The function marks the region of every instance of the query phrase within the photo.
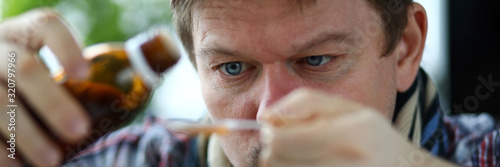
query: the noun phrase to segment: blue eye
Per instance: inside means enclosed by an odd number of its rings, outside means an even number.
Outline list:
[[[330,56],[308,56],[310,57],[306,57],[305,60],[309,65],[313,66],[317,66],[322,65],[330,61],[334,57]]]
[[[246,64],[241,62],[228,62],[230,63],[226,63],[221,66],[220,69],[224,74],[229,75],[235,76],[241,74],[243,72],[248,68]]]

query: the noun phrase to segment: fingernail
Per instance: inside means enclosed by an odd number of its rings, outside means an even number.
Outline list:
[[[288,123],[287,119],[285,119],[285,118],[281,116],[275,115],[273,118],[273,126],[278,129],[284,128]]]
[[[276,114],[270,113],[268,114],[263,115],[263,119],[273,128],[275,128],[275,129],[284,127],[287,123],[287,121],[281,116]]]
[[[88,74],[88,69],[86,65],[84,64],[79,64],[76,66],[71,68],[71,71],[68,72],[72,74],[71,78],[72,76],[72,78],[81,79],[86,79],[86,78]]]
[[[270,112],[267,112],[262,115],[263,120],[268,121],[269,121],[269,120],[272,115]]]
[[[72,136],[84,136],[87,132],[87,122],[85,122],[82,118],[78,117],[74,117],[70,119],[68,119],[68,130]]]
[[[58,164],[60,160],[59,161],[60,157],[57,151],[51,148],[48,148],[42,151],[42,156],[40,157],[44,158],[39,161],[41,162],[45,162],[43,163],[49,166],[53,166]]]

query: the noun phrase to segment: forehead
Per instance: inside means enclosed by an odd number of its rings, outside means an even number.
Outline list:
[[[314,1],[310,0],[295,1],[291,0],[254,0],[248,1],[240,0],[236,1],[232,0],[213,0],[200,3],[193,12],[193,35],[195,47],[199,46],[214,45],[226,43],[233,45],[248,48],[256,47],[265,48],[271,44],[273,48],[283,48],[282,51],[294,46],[293,43],[297,43],[312,36],[324,33],[324,31],[336,32],[346,34],[354,34],[356,29],[362,29],[362,25],[368,20],[375,20],[378,18],[374,10],[363,0],[318,0]],[[255,41],[269,41],[266,44],[259,42],[255,43]],[[287,46],[275,46],[286,42]],[[255,46],[260,43],[264,46]]]
[[[205,1],[200,1],[195,7],[195,15],[200,14],[204,15],[211,14],[212,16],[219,15],[219,18],[234,19],[257,20],[275,20],[284,19],[288,17],[295,17],[300,16],[305,17],[328,14],[347,14],[352,15],[358,12],[367,10],[367,4],[366,0],[207,0]],[[224,15],[229,13],[232,15]]]

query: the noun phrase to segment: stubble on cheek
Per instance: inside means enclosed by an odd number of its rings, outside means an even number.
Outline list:
[[[263,147],[261,142],[259,141],[258,145],[255,147],[253,149],[250,155],[247,160],[248,165],[251,167],[258,167],[260,156],[261,150],[262,152],[262,147]]]

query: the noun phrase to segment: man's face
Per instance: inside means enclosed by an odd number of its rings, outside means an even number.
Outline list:
[[[259,122],[265,109],[296,88],[307,87],[316,89],[359,102],[376,109],[388,118],[392,119],[396,93],[395,69],[397,64],[396,56],[392,55],[381,57],[384,46],[384,35],[379,16],[365,0],[318,0],[314,3],[305,2],[301,5],[294,1],[284,0],[226,1],[220,0],[203,4],[193,11],[193,30],[194,50],[204,98],[212,120],[228,119],[255,119]],[[259,131],[238,131],[219,138],[224,151],[235,166],[245,166],[256,163],[260,142]]]

